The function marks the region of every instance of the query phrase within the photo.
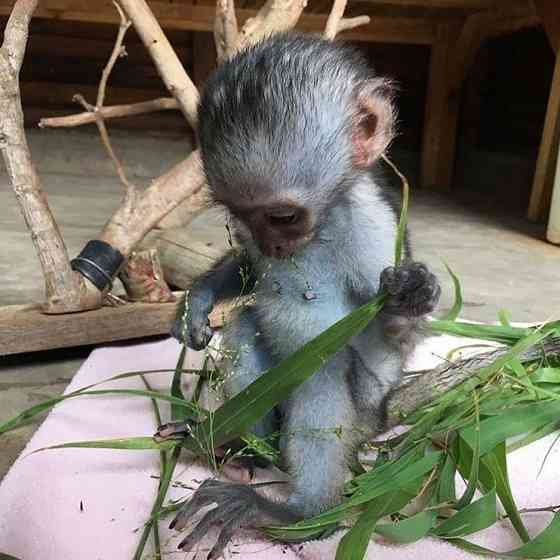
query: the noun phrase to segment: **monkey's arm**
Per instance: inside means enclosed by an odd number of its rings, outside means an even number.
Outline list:
[[[214,306],[220,301],[245,294],[254,288],[255,280],[254,272],[245,253],[228,255],[208,272],[200,278],[196,280],[179,305],[176,320],[170,333],[180,341],[184,341],[191,349],[200,350],[206,347],[213,334],[208,317]]]

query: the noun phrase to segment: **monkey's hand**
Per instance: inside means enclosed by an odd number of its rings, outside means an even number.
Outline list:
[[[170,525],[171,529],[182,530],[186,527],[194,515],[203,508],[212,504],[216,504],[215,508],[206,513],[198,523],[181,542],[177,548],[187,551],[193,549],[206,534],[211,527],[219,525],[221,529],[217,540],[207,556],[207,560],[214,560],[222,556],[227,545],[231,540],[236,530],[243,528],[257,527],[265,517],[268,500],[258,494],[253,487],[242,484],[233,484],[210,479],[203,482],[188,501],[182,507],[179,513]]]
[[[214,333],[209,321],[209,315],[213,306],[213,299],[206,291],[193,289],[195,290],[189,292],[179,307],[176,319],[171,330],[171,335],[178,340],[185,343],[188,347],[197,350],[202,350],[207,346]]]
[[[412,317],[420,317],[433,311],[438,303],[441,292],[441,288],[435,275],[430,272],[423,263],[414,262],[404,264],[397,267],[388,267],[382,273],[380,279],[380,290],[388,295],[383,308],[384,312],[393,315]]]

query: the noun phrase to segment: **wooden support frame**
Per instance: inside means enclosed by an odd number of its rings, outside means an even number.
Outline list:
[[[435,38],[436,24],[430,18],[375,16],[370,23],[344,32],[344,38],[348,40],[410,44],[431,44]],[[91,0],[43,0],[34,13],[35,18],[82,22],[118,24],[118,17],[110,0],[98,0],[94,10]],[[214,27],[215,8],[211,6],[171,3],[155,0],[151,0],[149,5],[162,28],[195,31],[213,31]],[[299,19],[296,29],[308,32],[323,33],[328,15],[305,13]],[[240,26],[250,18],[257,16],[257,10],[237,9],[236,13]],[[9,15],[13,6],[13,0],[0,0],[0,16]]]
[[[432,46],[424,125],[420,183],[424,187],[446,190],[451,187],[453,176],[462,88],[476,54],[484,40],[490,37],[537,25],[540,20],[531,4],[525,7],[516,5],[511,8],[494,12],[480,12],[470,16],[461,24],[447,22],[439,24],[435,40]]]
[[[528,217],[531,221],[540,222],[546,221],[551,199],[557,161],[560,136],[560,56],[557,55],[547,108],[542,137],[534,178],[528,213]]]

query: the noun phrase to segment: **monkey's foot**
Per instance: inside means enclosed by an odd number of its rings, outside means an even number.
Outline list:
[[[382,272],[380,280],[380,289],[388,295],[383,309],[387,313],[412,317],[419,317],[433,311],[438,303],[441,292],[441,288],[435,275],[431,273],[423,263],[412,262],[396,267],[388,267]]]
[[[236,530],[243,528],[255,527],[261,515],[261,503],[265,501],[251,486],[221,482],[213,479],[209,479],[202,483],[190,499],[182,508],[170,525],[170,529],[183,530],[196,513],[203,508],[212,504],[217,504],[215,508],[206,513],[198,523],[181,542],[177,548],[187,551],[192,550],[208,532],[211,527],[217,526],[221,527],[217,541],[207,556],[207,560],[214,560],[222,556],[227,545],[231,540]]]
[[[193,428],[196,424],[196,421],[190,420],[186,420],[184,421],[167,423],[159,426],[153,437],[157,441],[163,441],[169,439],[178,439],[192,434]]]

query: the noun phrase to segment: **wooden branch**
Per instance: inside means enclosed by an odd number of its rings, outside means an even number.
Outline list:
[[[180,110],[179,104],[175,98],[159,98],[154,100],[130,104],[120,105],[98,108],[96,112],[103,120],[130,116],[165,110]],[[86,124],[95,123],[97,117],[94,113],[88,111],[78,114],[60,117],[42,118],[39,122],[39,127],[74,127]]]
[[[168,90],[177,100],[185,117],[191,126],[196,130],[197,118],[197,109],[199,97],[198,91],[186,72],[145,0],[118,0],[129,18],[134,24],[136,30],[153,59],[156,66]]]
[[[28,25],[37,4],[37,0],[18,0],[7,24],[4,36],[4,42],[0,51],[0,147],[17,200],[31,234],[43,272],[46,291],[46,300],[42,310],[48,313],[61,313],[96,307],[102,295],[86,280],[72,271],[66,248],[50,209],[38,175],[33,165],[23,126],[23,115],[19,87],[19,73],[23,59],[28,35]]]
[[[337,34],[345,30],[353,29],[360,26],[369,24],[371,20],[369,16],[359,16],[351,18],[343,18],[347,3],[347,0],[334,0],[332,8],[328,18],[324,33],[323,35],[325,39],[332,40],[336,37]]]
[[[452,363],[448,362],[432,370],[419,374],[417,378],[401,386],[393,393],[388,402],[388,428],[402,424],[403,420],[423,406],[431,402],[436,398],[467,380],[474,377],[483,368],[489,365],[511,349],[503,347]],[[519,357],[522,362],[529,362],[538,359],[544,355],[560,354],[560,338],[556,337],[544,341],[530,348]]]
[[[263,6],[254,17],[248,19],[243,26],[239,34],[236,49],[238,51],[256,43],[263,39],[276,33],[293,29],[296,25],[304,9],[307,4],[307,0],[267,0]]]
[[[218,64],[230,57],[235,53],[238,40],[238,27],[237,18],[235,13],[234,0],[217,0],[216,9],[216,13],[214,29],[214,37],[217,53],[217,58]]]
[[[164,175],[154,180],[150,186],[132,203],[122,205],[114,214],[101,233],[99,239],[110,244],[124,255],[129,255],[137,243],[159,222],[172,210],[183,201],[199,192],[203,188],[205,181],[198,151],[195,151],[186,159],[179,163]]]

